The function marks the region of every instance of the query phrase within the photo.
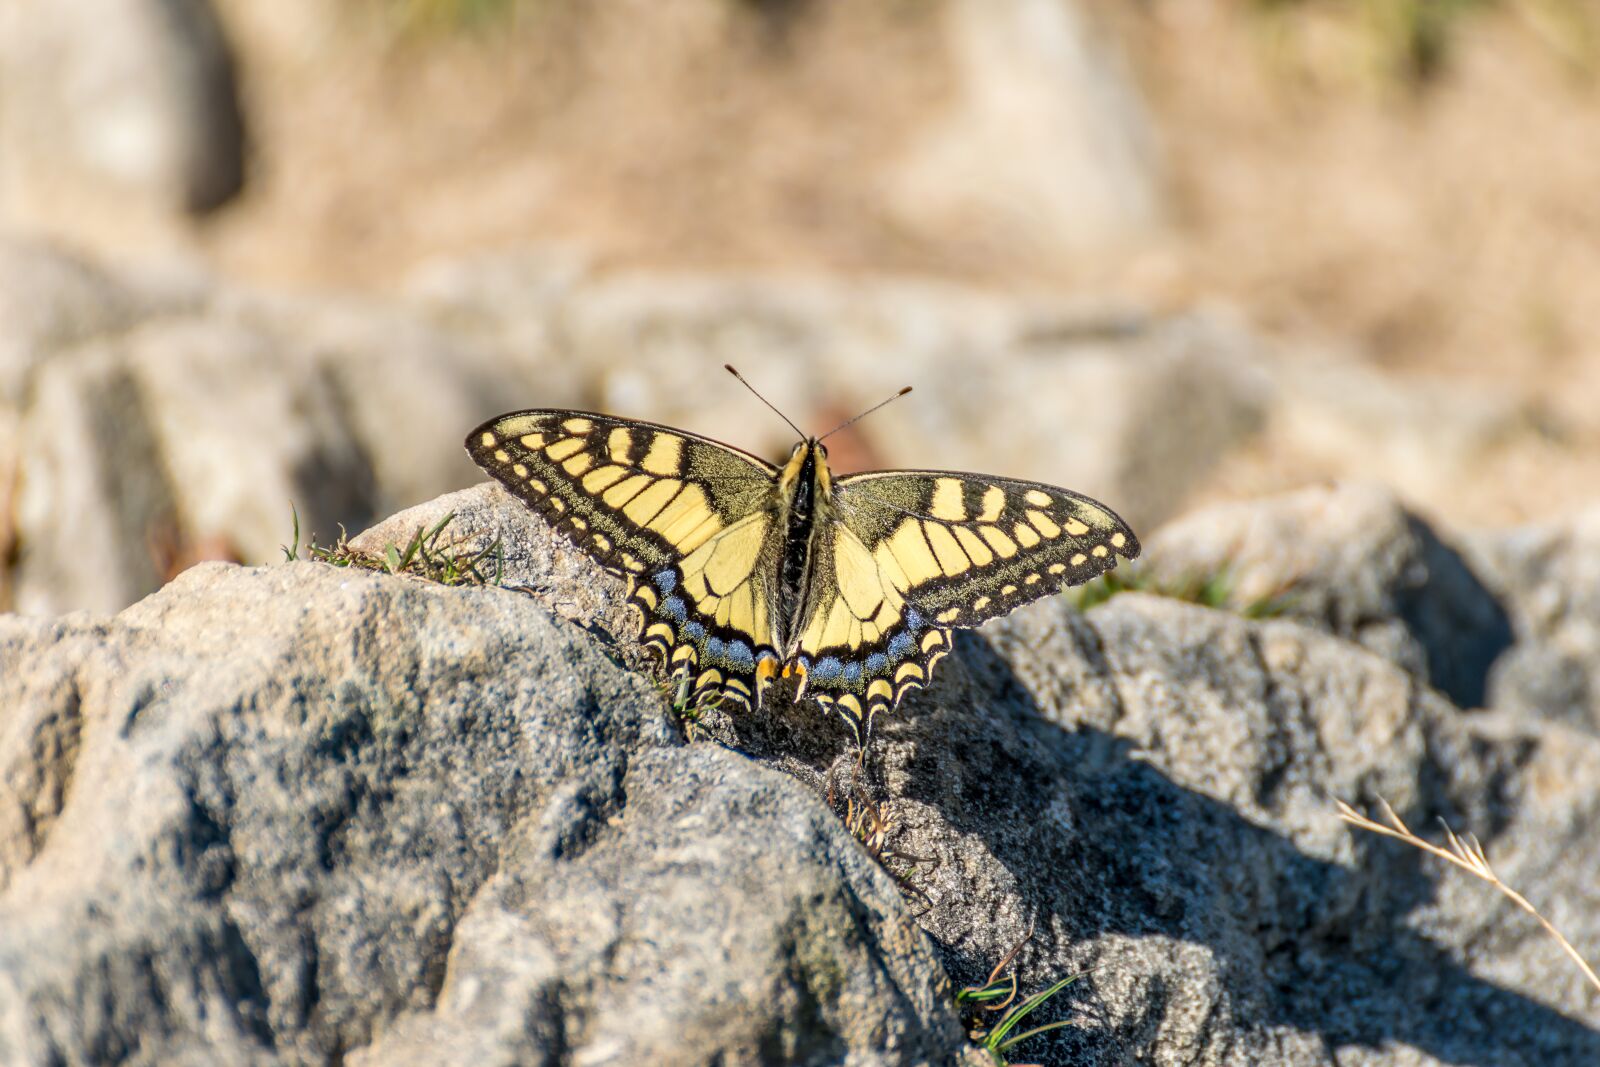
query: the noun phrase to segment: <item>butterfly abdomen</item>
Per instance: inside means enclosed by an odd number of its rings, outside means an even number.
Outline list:
[[[807,597],[807,581],[816,516],[818,451],[813,442],[806,441],[797,445],[779,480],[780,511],[785,516],[785,534],[781,555],[777,596],[779,606],[778,647],[788,649],[799,625]]]

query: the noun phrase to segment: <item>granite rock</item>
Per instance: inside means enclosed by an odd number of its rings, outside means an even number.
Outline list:
[[[649,682],[613,663],[604,644],[514,591],[441,587],[307,563],[252,570],[211,562],[114,618],[0,619],[0,1059],[7,1063],[776,1062],[946,1063],[964,1053],[946,978],[893,881],[799,782],[721,748],[684,745]]]
[[[1489,672],[1516,639],[1506,607],[1477,568],[1386,488],[1372,483],[1333,483],[1261,500],[1220,505],[1197,511],[1161,528],[1148,539],[1142,570],[1157,587],[1184,588],[1214,580],[1235,609],[1255,609],[1286,617],[1353,641],[1390,660],[1442,692],[1461,708],[1477,708],[1489,701]]]
[[[1589,732],[1515,707],[1465,715],[1427,681],[1423,638],[1445,640],[1450,624],[1475,633],[1484,587],[1461,584],[1454,553],[1402,597],[1457,606],[1418,608],[1434,629],[1401,630],[1420,656],[1407,666],[1359,644],[1360,633],[1327,633],[1336,612],[1256,620],[1144,593],[1126,593],[1084,615],[1060,601],[1041,603],[960,640],[935,685],[879,724],[865,783],[889,826],[884,856],[955,985],[975,982],[1032,930],[1018,961],[1025,992],[1072,973],[1086,976],[1043,1017],[1071,1024],[1017,1051],[1045,1063],[1583,1064],[1600,1054],[1600,1001],[1537,926],[1485,886],[1386,840],[1353,835],[1334,815],[1335,798],[1370,807],[1382,796],[1424,833],[1438,820],[1479,835],[1502,876],[1537,902],[1591,957],[1600,937],[1597,867],[1590,851],[1572,846],[1595,832],[1600,744]],[[497,486],[484,485],[394,517],[357,541],[376,551],[451,513],[465,551],[503,540],[506,583],[550,601],[603,634],[627,635],[625,616],[603,607],[616,595]],[[712,716],[702,725],[743,756],[780,768],[838,803],[853,767],[846,730],[806,709],[779,708],[738,720]],[[1427,560],[1445,544],[1412,515],[1397,523]],[[1305,573],[1300,590],[1346,585],[1348,575],[1336,568]],[[1364,542],[1380,575],[1393,543]],[[1267,502],[1263,524],[1283,518]]]

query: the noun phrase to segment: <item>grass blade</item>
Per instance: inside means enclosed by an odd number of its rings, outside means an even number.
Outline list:
[[[293,562],[299,559],[298,555],[300,543],[300,527],[297,509],[291,500],[292,530],[292,546],[279,546],[284,553],[286,562]]]
[[[994,1051],[1002,1050],[1021,1038],[1015,1038],[1008,1042],[1005,1037],[1028,1015],[1064,989],[1078,980],[1081,975],[1073,975],[1060,980],[1046,989],[1027,998],[1001,1020],[985,1039],[984,1045]]]

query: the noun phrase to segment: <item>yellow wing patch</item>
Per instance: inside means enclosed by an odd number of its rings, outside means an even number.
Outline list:
[[[1137,556],[1138,543],[1120,519],[1093,501],[1053,487],[943,472],[876,472],[837,480],[837,517],[826,558],[812,561],[811,596],[796,653],[807,688],[816,700],[858,719],[895,707],[910,689],[926,684],[938,659],[950,650],[950,628],[973,626],[1108,569],[1118,555]]]
[[[480,465],[601,565],[628,578],[630,604],[638,614],[640,641],[689,684],[692,701],[714,696],[749,704],[777,673],[773,611],[773,527],[768,513],[776,472],[770,465],[727,446],[654,424],[570,411],[530,411],[505,416],[482,427],[468,439],[468,450]]]
[[[758,559],[759,550],[766,533],[767,519],[766,515],[756,514],[743,519],[708,540],[683,559],[679,566],[686,590],[699,599],[723,596],[749,579]]]

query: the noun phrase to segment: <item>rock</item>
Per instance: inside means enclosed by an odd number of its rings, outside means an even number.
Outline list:
[[[1160,598],[1128,593],[1085,617],[1049,601],[962,640],[935,688],[913,697],[903,716],[880,722],[875,756],[894,829],[888,847],[956,984],[979,981],[1034,923],[1039,933],[1022,955],[1024,990],[1091,969],[1054,1060],[1030,1044],[1028,1057],[1043,1062],[1089,1062],[1136,1053],[1154,1062],[1413,1063],[1583,1063],[1600,1051],[1600,1033],[1568,1018],[1596,1017],[1600,1002],[1534,925],[1474,880],[1426,865],[1401,845],[1353,836],[1331,814],[1332,797],[1370,803],[1384,795],[1418,828],[1438,817],[1481,835],[1502,876],[1560,914],[1580,946],[1600,945],[1595,862],[1563,847],[1600,817],[1592,787],[1600,743],[1566,727],[1503,711],[1463,718],[1405,669],[1288,618],[1257,622]],[[402,540],[454,510],[469,552],[498,536],[522,555],[507,560],[505,581],[569,603],[576,618],[594,610],[566,581],[582,578],[582,564],[498,487],[485,485],[395,517],[369,540]],[[1370,604],[1405,613],[1419,650],[1457,624],[1468,647],[1484,618],[1470,570],[1415,518],[1401,515],[1415,557],[1432,566],[1420,587],[1397,584]],[[824,790],[837,784],[843,729],[805,712],[781,711],[722,726],[729,743]],[[1393,565],[1401,546],[1372,529],[1372,570],[1416,579],[1415,569]],[[1354,486],[1333,510],[1373,519],[1394,503]],[[1255,504],[1268,526],[1304,502]],[[1337,566],[1309,576],[1310,589],[1349,581]],[[610,632],[628,634],[625,616],[592,614]],[[1493,952],[1461,956],[1482,940]]]
[[[349,539],[349,549],[382,560],[391,544],[403,552],[418,533],[430,531],[444,524],[434,550],[468,558],[491,552],[501,571],[503,585],[530,592],[562,619],[618,637],[616,653],[642,672],[650,661],[631,647],[630,613],[624,602],[625,583],[599,569],[564,538],[550,536],[542,527],[532,526],[527,509],[497,482],[488,482],[403,510]]]
[[[1140,530],[1172,516],[1226,454],[1259,431],[1271,396],[1252,337],[1222,315],[1159,316],[1105,301],[1027,301],[947,285],[886,281],[839,284],[818,280],[636,275],[583,277],[566,261],[522,263],[501,258],[429,274],[415,290],[437,316],[472,324],[475,336],[538,337],[524,348],[541,359],[537,406],[588,406],[682,426],[763,454],[786,455],[796,435],[720,369],[730,361],[806,432],[822,433],[910,383],[917,391],[829,442],[845,468],[897,466],[989,471],[1065,485],[1106,501]]]
[[[0,557],[0,604],[40,616],[73,609],[118,611],[200,557],[268,562],[291,537],[290,507],[297,506],[304,531],[330,536],[343,524],[359,526],[407,501],[470,481],[473,468],[455,446],[463,428],[486,416],[526,367],[439,333],[413,316],[381,304],[287,298],[227,288],[212,280],[166,276],[130,284],[44,247],[0,243],[0,280],[15,275],[20,284],[0,302],[0,345]]]
[[[1158,1063],[1583,1063],[1600,1054],[1600,1032],[1576,1020],[1600,1020],[1600,1001],[1538,930],[1481,883],[1423,861],[1395,842],[1354,838],[1328,814],[1334,796],[1365,804],[1385,795],[1419,829],[1439,818],[1479,833],[1503,877],[1558,913],[1579,945],[1600,946],[1596,860],[1560,844],[1591,832],[1597,808],[1591,784],[1600,744],[1561,727],[1499,713],[1465,718],[1388,662],[1288,621],[1257,622],[1164,599],[1128,594],[1081,618],[1055,603],[1017,617],[991,638],[991,653],[970,642],[934,716],[908,714],[900,756],[886,754],[888,789],[907,791],[905,850],[939,858],[933,883],[920,885],[939,905],[922,921],[947,953],[956,983],[967,981],[988,954],[1036,921],[1055,938],[1024,964],[1024,988],[1070,973],[1093,972],[1077,1029],[1060,1046],[1091,1059],[1131,1053]],[[1006,704],[1022,709],[1015,736],[996,722]],[[1002,905],[997,923],[981,924],[991,902]]]
[[[0,99],[0,219],[13,227],[103,238],[102,227],[148,234],[181,213],[199,214],[219,207],[237,194],[244,181],[245,134],[231,55],[219,21],[208,0],[35,1],[9,4],[0,20],[0,77],[9,89]]]
[[[41,242],[0,240],[0,503],[0,608],[16,604],[12,562],[19,554],[16,507],[26,507],[19,478],[24,444],[23,409],[35,395],[35,376],[56,352],[98,335],[125,330],[149,316],[173,312],[187,305],[191,296],[169,278],[150,279],[143,284],[130,284]],[[93,448],[79,458],[92,464],[61,490],[73,505],[60,517],[70,519],[99,552],[87,563],[79,556],[71,574],[58,574],[62,601],[75,606],[115,610],[156,586],[149,561],[124,545],[106,542],[109,514],[95,507],[103,498],[87,483],[110,473],[128,479],[146,509],[162,510],[162,502],[149,500],[150,468],[138,465],[150,456],[135,443],[131,452],[117,458],[115,471],[94,468]],[[47,385],[43,402],[94,407],[99,400],[86,394],[75,399],[51,396]],[[67,450],[82,449],[87,441],[57,442]],[[110,398],[111,404],[127,406],[129,397]]]
[[[1488,701],[1490,671],[1515,640],[1506,607],[1472,567],[1386,488],[1357,483],[1307,489],[1264,500],[1215,506],[1183,517],[1147,538],[1142,570],[1155,585],[1181,588],[1219,579],[1235,609],[1256,606],[1359,643],[1437,688],[1461,708],[1478,708]]]
[[[123,329],[145,317],[168,308],[96,266],[38,241],[0,240],[0,370],[0,400],[13,411],[23,403],[32,373],[52,352],[100,334]]]
[[[1600,860],[1571,844],[1597,832],[1600,737],[1512,709],[1464,716],[1408,671],[1345,640],[1285,618],[1258,621],[1146,594],[1125,593],[1084,616],[1057,599],[959,639],[933,686],[877,725],[872,758],[857,784],[847,731],[808,709],[779,705],[737,720],[713,711],[701,724],[723,744],[681,745],[613,607],[615,590],[497,486],[483,485],[399,514],[351,543],[378,552],[453,513],[438,546],[474,552],[502,539],[504,589],[457,589],[305,563],[256,571],[208,564],[116,618],[0,622],[0,983],[0,1058],[81,1062],[95,1049],[138,1049],[162,1061],[571,1062],[949,1062],[963,1053],[950,990],[981,979],[1032,928],[1016,964],[1024,993],[1082,974],[1035,1019],[1070,1023],[1013,1051],[1034,1062],[1581,1065],[1600,1057],[1600,1001],[1530,919],[1481,884],[1385,839],[1356,836],[1336,819],[1331,801],[1388,799],[1419,830],[1438,818],[1479,835],[1501,875],[1546,910],[1591,958],[1600,942]],[[869,793],[888,824],[882,868],[856,846],[822,798]]]
[[[1091,27],[1080,4],[1048,0],[952,0],[941,6],[954,75],[950,102],[918,135],[889,183],[891,209],[912,233],[961,246],[967,256],[1001,248],[1045,262],[1064,262],[1089,251],[1126,250],[1158,234],[1167,208],[1149,119],[1111,41]]]
[[[1168,516],[1229,452],[1256,433],[1268,398],[1249,335],[1220,317],[1161,317],[1097,302],[1019,301],[943,285],[595,274],[575,257],[523,255],[434,267],[417,281],[411,307],[349,297],[308,298],[249,291],[191,275],[132,281],[58,254],[14,244],[0,274],[19,276],[19,314],[0,323],[0,488],[12,485],[0,522],[0,545],[8,545],[0,602],[33,613],[118,610],[197,557],[266,563],[289,536],[288,505],[299,507],[303,529],[330,538],[341,523],[355,529],[398,507],[469,483],[475,472],[457,447],[464,430],[490,415],[521,406],[598,408],[682,426],[774,456],[786,455],[795,433],[719,368],[732,361],[808,432],[824,432],[911,382],[918,392],[829,440],[840,469],[899,466],[980,470],[1062,484],[1105,500],[1141,530]],[[51,431],[96,408],[91,382],[119,373],[139,387],[116,400],[125,410],[86,438]],[[79,569],[65,530],[81,525],[95,535],[99,564]]]
[[[1255,365],[1251,337],[1222,320],[1198,316],[1154,317],[1129,313],[1086,314],[1062,307],[1017,315],[1010,340],[999,356],[953,344],[939,352],[918,379],[934,387],[885,410],[874,432],[904,443],[906,465],[989,471],[1062,485],[1106,502],[1140,532],[1176,515],[1224,456],[1257,433],[1270,398]]]
[[[375,501],[372,472],[329,385],[301,353],[281,351],[241,323],[203,318],[155,321],[54,358],[35,374],[31,406],[24,415],[17,510],[16,606],[23,612],[44,615],[82,606],[109,612],[159,586],[186,552],[197,550],[237,558],[267,559],[288,539],[287,510],[295,502],[311,529],[330,529],[340,517],[371,515]]]
[[[31,407],[19,433],[18,482],[13,519],[15,544],[14,603],[18,610],[43,615],[74,606],[112,612],[166,581],[154,541],[176,528],[177,507],[156,434],[132,373],[110,352],[99,352],[70,364],[56,363],[35,378]]]
[[[942,972],[891,880],[799,784],[725,750],[683,746],[647,680],[616,667],[595,639],[557,622],[530,598],[495,589],[455,590],[306,563],[256,571],[208,563],[114,619],[0,620],[0,768],[0,1058],[6,1062],[377,1063],[523,1062],[557,1056],[575,1062],[951,1062],[963,1044]]]
[[[1481,531],[1463,539],[1467,556],[1508,612],[1517,637],[1514,646],[1496,662],[1488,684],[1494,706],[1541,714],[1600,730],[1600,509],[1590,508],[1564,520],[1508,531]]]
[[[80,264],[37,256],[36,309],[24,311],[14,344],[0,319],[0,375],[17,368],[7,387],[23,408],[36,378],[75,380],[74,353],[114,362],[137,357],[157,453],[170,480],[175,548],[146,563],[132,558],[150,538],[147,519],[125,523],[104,491],[80,487],[68,494],[108,513],[88,521],[118,531],[122,576],[30,581],[15,573],[12,602],[33,611],[118,608],[185,561],[208,555],[265,563],[287,537],[286,505],[299,505],[304,527],[329,538],[341,522],[354,529],[405,504],[468,484],[475,474],[457,446],[465,430],[490,415],[523,406],[584,407],[667,422],[773,456],[786,455],[796,433],[720,369],[732,361],[806,432],[824,432],[911,383],[917,391],[828,440],[840,470],[898,466],[986,471],[1065,485],[1105,501],[1143,533],[1172,518],[1238,458],[1303,423],[1308,442],[1327,438],[1326,424],[1380,426],[1383,403],[1367,422],[1296,416],[1316,390],[1265,354],[1249,332],[1220,313],[1161,316],[1105,301],[1021,300],[948,285],[597,272],[578,257],[551,251],[437,265],[418,278],[405,306],[351,297],[304,298],[240,290],[206,279],[135,285]],[[1432,657],[1427,677],[1464,704],[1481,703],[1485,648],[1456,649],[1418,632],[1427,649],[1384,649],[1384,654]],[[9,515],[11,556],[34,561],[66,550],[55,529],[76,519],[64,514],[33,522],[28,539]],[[0,406],[0,484],[19,464],[3,451],[49,451],[51,441],[20,438],[20,418]],[[1486,442],[1497,416],[1446,418],[1453,401],[1422,410],[1427,422],[1453,425],[1450,440]],[[1475,629],[1408,617],[1399,625],[1502,640],[1490,618]],[[1352,616],[1334,629],[1378,648],[1376,627]],[[80,477],[73,463],[46,465],[61,477]],[[40,411],[30,424],[47,428],[57,415]],[[153,476],[142,469],[125,475],[135,484]]]
[[[249,292],[231,294],[226,308],[288,358],[303,360],[307,376],[323,390],[372,471],[371,510],[339,512],[332,517],[355,528],[408,503],[475,481],[476,468],[454,447],[467,429],[502,409],[508,394],[521,395],[538,373],[534,360],[490,349],[434,325],[403,307],[351,298],[304,299]]]
[[[1280,492],[1320,480],[1382,482],[1416,510],[1466,530],[1516,521],[1530,512],[1553,514],[1543,494],[1523,487],[1508,491],[1507,479],[1525,479],[1524,471],[1537,468],[1557,484],[1566,473],[1584,477],[1582,429],[1513,390],[1448,377],[1387,372],[1372,365],[1372,357],[1346,347],[1304,344],[1271,352],[1257,363],[1268,399],[1260,432],[1233,452],[1216,473],[1212,495],[1236,498]]]
[[[1510,390],[1497,391],[1443,378],[1411,380],[1364,365],[1358,354],[1327,352],[1283,362],[1273,371],[1276,404],[1267,438],[1291,446],[1309,469],[1332,466],[1348,478],[1383,481],[1405,499],[1448,506],[1453,493],[1511,439],[1532,436],[1537,423],[1527,401]]]
[[[895,886],[849,839],[832,815],[789,781],[720,749],[641,753],[619,785],[627,805],[616,815],[578,786],[565,786],[535,826],[530,819],[502,850],[502,866],[469,906],[437,1005],[410,1013],[352,1063],[481,1064],[483,1056],[537,1060],[568,1046],[576,1063],[942,1063],[961,1056],[949,988]]]

